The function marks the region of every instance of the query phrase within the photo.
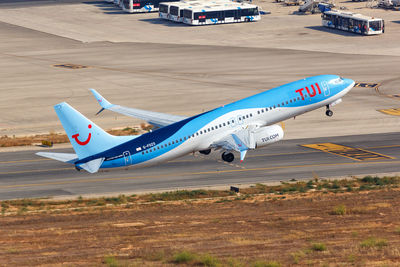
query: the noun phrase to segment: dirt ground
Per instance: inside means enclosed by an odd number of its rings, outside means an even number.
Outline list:
[[[173,201],[158,203],[135,203],[122,206],[107,206],[85,210],[79,209],[58,211],[54,210],[41,214],[28,213],[11,215],[3,215],[0,219],[0,266],[97,266],[101,265],[116,266],[169,266],[178,263],[176,255],[185,251],[197,255],[206,255],[209,261],[188,260],[186,265],[232,266],[400,266],[400,193],[399,188],[347,193],[299,193],[291,195],[273,196],[267,194],[243,197],[239,197]]]

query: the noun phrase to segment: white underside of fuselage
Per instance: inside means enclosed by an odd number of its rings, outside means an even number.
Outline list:
[[[177,147],[159,156],[141,163],[132,164],[136,166],[145,166],[157,164],[161,162],[169,161],[183,156],[193,152],[208,149],[211,144],[236,131],[246,127],[249,125],[256,125],[260,127],[271,125],[305,113],[328,105],[343,97],[353,86],[353,84],[337,94],[322,101],[313,104],[300,106],[301,107],[281,107],[262,113],[258,116],[257,112],[260,108],[236,110],[225,114],[212,121],[199,130],[198,131],[210,128],[210,127],[224,123],[230,119],[252,113],[253,117],[245,120],[240,123],[230,127],[225,127],[188,139]]]

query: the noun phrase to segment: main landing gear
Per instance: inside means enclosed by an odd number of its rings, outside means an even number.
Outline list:
[[[223,152],[221,156],[222,160],[223,160],[230,163],[231,162],[234,160],[234,155],[233,153],[229,153]]]
[[[331,117],[333,115],[333,111],[331,111],[329,105],[326,105],[326,114],[325,112],[326,116]]]
[[[209,155],[211,153],[211,149],[209,149],[200,151],[198,152],[205,155]]]

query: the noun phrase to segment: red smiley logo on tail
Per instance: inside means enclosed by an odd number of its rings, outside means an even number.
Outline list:
[[[78,139],[79,135],[80,134],[76,134],[72,135],[72,139],[73,137],[77,143],[82,146],[83,146],[89,143],[89,142],[91,138],[91,133],[89,133],[87,140],[83,141],[83,142]],[[91,130],[92,126],[90,123],[88,126],[89,130],[90,128]]]

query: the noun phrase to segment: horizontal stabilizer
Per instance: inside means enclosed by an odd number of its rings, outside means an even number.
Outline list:
[[[72,163],[73,163],[78,160],[78,156],[76,154],[70,153],[59,153],[41,152],[37,152],[36,155],[52,159],[63,162]]]
[[[80,165],[79,166],[79,167],[84,169],[90,173],[96,173],[100,168],[105,158],[100,158],[93,160]]]

